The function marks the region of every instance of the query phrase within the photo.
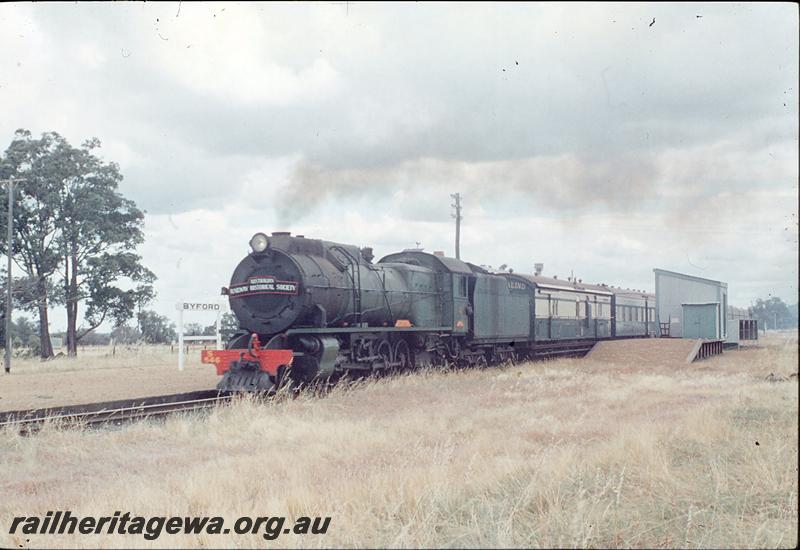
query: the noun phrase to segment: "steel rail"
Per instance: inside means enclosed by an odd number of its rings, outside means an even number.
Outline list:
[[[215,390],[178,394],[166,395],[117,401],[52,408],[12,411],[0,413],[0,429],[7,427],[14,427],[24,434],[36,431],[46,422],[58,422],[68,426],[82,425],[83,426],[123,422],[154,417],[159,417],[179,412],[191,412],[205,409],[228,402],[232,399],[232,395],[223,395]]]

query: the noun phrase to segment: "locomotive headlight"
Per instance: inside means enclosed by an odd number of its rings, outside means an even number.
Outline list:
[[[268,246],[268,240],[267,236],[263,233],[257,233],[250,239],[249,243],[252,250],[256,253],[260,253],[264,251]]]

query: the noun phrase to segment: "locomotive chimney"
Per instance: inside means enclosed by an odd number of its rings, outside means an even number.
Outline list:
[[[535,276],[539,276],[542,274],[543,268],[544,267],[543,263],[536,263],[534,264]]]

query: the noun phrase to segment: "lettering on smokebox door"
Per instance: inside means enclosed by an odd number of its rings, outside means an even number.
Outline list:
[[[245,283],[229,287],[229,295],[236,297],[248,296],[258,294],[274,294],[297,295],[298,291],[298,283],[294,281],[279,281],[270,277],[252,277]]]

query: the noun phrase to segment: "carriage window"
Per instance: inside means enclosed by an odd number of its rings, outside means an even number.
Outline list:
[[[537,317],[545,317],[549,315],[549,308],[547,299],[544,297],[537,297],[535,306],[536,308],[536,313]]]

